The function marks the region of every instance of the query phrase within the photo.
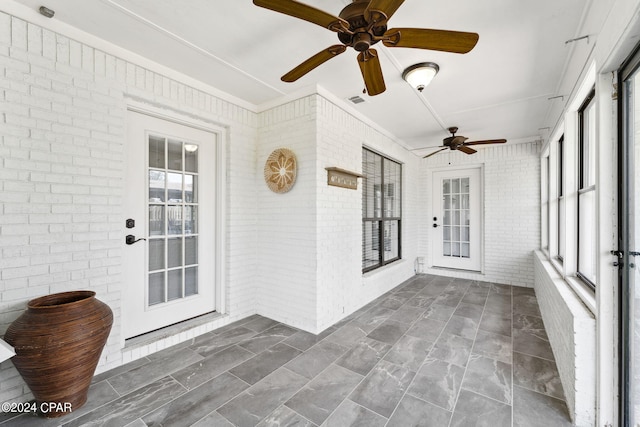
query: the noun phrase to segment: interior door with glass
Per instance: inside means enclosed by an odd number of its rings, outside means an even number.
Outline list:
[[[215,307],[215,160],[216,134],[203,130],[129,110],[127,118],[126,173],[126,190],[123,226],[125,237],[123,256],[124,261],[123,328],[125,338],[130,338],[213,311]]]
[[[476,168],[434,171],[432,181],[433,185],[432,196],[433,213],[431,218],[432,263],[433,267],[439,267],[475,271],[480,271],[482,266],[482,250],[481,179],[481,168]]]

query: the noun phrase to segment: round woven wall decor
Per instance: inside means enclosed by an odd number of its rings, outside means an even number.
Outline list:
[[[274,193],[284,193],[289,191],[294,185],[296,178],[296,170],[297,166],[295,154],[291,150],[284,148],[280,148],[273,151],[269,156],[266,161],[264,169],[264,177],[267,185]]]

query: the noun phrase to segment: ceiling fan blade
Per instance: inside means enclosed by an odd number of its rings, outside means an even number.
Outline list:
[[[417,48],[457,53],[466,53],[474,48],[479,38],[477,33],[451,31],[444,30],[405,28],[393,28],[384,33],[383,44],[388,47],[400,47]]]
[[[496,139],[494,140],[485,140],[477,141],[465,142],[464,145],[475,145],[490,144],[494,144],[505,143],[508,141],[505,139]]]
[[[391,17],[402,4],[405,0],[371,0],[365,12],[365,17],[367,17],[369,23],[374,22],[381,22],[390,19]]]
[[[463,145],[462,145],[457,148],[458,150],[463,152],[467,154],[473,154],[477,152],[477,151],[471,148],[467,147]]]
[[[360,52],[357,58],[365,84],[367,92],[370,96],[374,96],[384,92],[386,89],[377,51],[374,49],[369,49],[363,52]]]
[[[437,145],[439,146],[428,146],[417,148],[411,149],[408,151],[418,151],[431,148],[440,148],[444,147],[441,145]]]
[[[427,158],[432,156],[442,151],[450,149],[447,147],[443,147],[445,148],[441,148],[441,149],[434,152],[428,155],[423,157],[423,158]]]
[[[342,45],[333,45],[311,57],[281,77],[281,80],[285,82],[293,82],[306,74],[325,62],[344,52],[346,50],[346,46]]]
[[[255,5],[307,21],[329,29],[336,32],[341,31],[345,31],[350,32],[349,27],[349,23],[341,18],[335,16],[311,6],[292,0],[252,0]]]

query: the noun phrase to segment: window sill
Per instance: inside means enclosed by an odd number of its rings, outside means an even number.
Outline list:
[[[594,290],[580,279],[574,276],[564,276],[563,269],[563,264],[556,259],[549,259],[546,254],[542,258],[548,260],[558,274],[560,279],[567,283],[568,285],[582,302],[590,311],[595,317],[596,313],[596,303]]]
[[[591,312],[596,317],[596,303],[594,290],[585,283],[580,279],[576,277],[572,276],[564,279],[580,299]]]
[[[382,273],[394,268],[396,268],[404,265],[407,261],[407,260],[401,258],[401,259],[395,261],[378,268],[362,273],[362,277],[365,279],[372,277],[378,274],[378,273]]]

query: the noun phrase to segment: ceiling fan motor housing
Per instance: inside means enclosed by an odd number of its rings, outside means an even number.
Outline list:
[[[368,0],[356,0],[348,5],[340,12],[339,17],[345,20],[349,23],[349,28],[353,33],[338,32],[338,38],[344,45],[352,46],[355,50],[360,52],[365,51],[371,46],[379,42],[381,40],[373,38],[382,36],[387,30],[386,24],[376,26],[367,31],[369,24],[364,15],[369,2]]]

